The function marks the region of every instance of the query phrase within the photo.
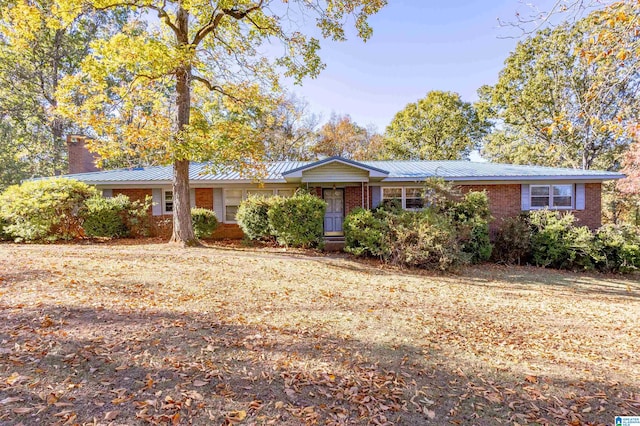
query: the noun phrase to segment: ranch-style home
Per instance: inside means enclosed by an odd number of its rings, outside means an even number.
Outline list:
[[[326,236],[341,236],[344,216],[357,207],[374,208],[385,200],[399,200],[405,209],[420,209],[423,205],[422,191],[425,178],[438,177],[459,185],[462,191],[485,190],[488,194],[491,213],[495,219],[490,226],[493,231],[499,227],[502,219],[515,216],[524,211],[546,208],[572,212],[582,225],[595,229],[601,225],[601,186],[604,181],[623,178],[624,175],[615,172],[463,161],[355,161],[339,157],[331,157],[316,161],[284,161],[265,163],[266,174],[260,183],[231,171],[209,174],[205,164],[191,163],[190,171],[191,205],[213,210],[222,224],[214,236],[220,238],[242,238],[242,233],[236,223],[235,215],[242,200],[253,194],[291,196],[297,188],[305,188],[328,202],[323,228]],[[172,166],[163,166],[75,173],[92,166],[93,158],[86,150],[76,151],[70,149],[70,168],[72,173],[65,176],[96,186],[105,196],[126,195],[134,201],[150,195],[153,200],[152,215],[158,219],[172,215]]]

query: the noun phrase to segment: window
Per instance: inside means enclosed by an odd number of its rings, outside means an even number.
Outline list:
[[[250,189],[252,190],[247,190],[247,197],[253,195],[261,196],[266,197],[270,197],[274,195],[274,191],[273,190],[263,189]]]
[[[424,206],[424,201],[423,192],[422,188],[405,188],[405,209],[422,209]]]
[[[573,185],[531,185],[530,204],[532,209],[540,209],[544,208],[559,209],[571,209],[573,206]]]
[[[236,222],[236,215],[239,206],[243,198],[243,190],[239,189],[240,190],[225,190],[224,195],[225,215],[225,222]]]
[[[424,208],[424,190],[420,187],[396,188],[386,188],[382,187],[382,202],[388,202],[394,199],[402,208],[407,209],[415,210]]]
[[[278,189],[277,192],[278,195],[282,197],[288,198],[293,196],[294,192],[294,190],[290,189]]]
[[[163,213],[166,214],[171,214],[173,211],[173,195],[172,191],[166,190],[164,191],[163,192]]]

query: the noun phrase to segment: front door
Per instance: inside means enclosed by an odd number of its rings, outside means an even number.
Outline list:
[[[324,219],[324,232],[326,236],[339,235],[343,235],[344,203],[344,189],[323,189],[323,198],[327,204],[327,208]]]

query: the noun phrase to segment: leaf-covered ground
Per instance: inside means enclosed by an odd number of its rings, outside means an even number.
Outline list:
[[[612,424],[614,415],[640,415],[640,285],[637,277],[585,275],[520,267],[479,266],[448,275],[396,270],[338,255],[321,255],[237,247],[178,249],[162,244],[120,245],[2,245],[0,251],[0,424],[395,424],[399,425]]]

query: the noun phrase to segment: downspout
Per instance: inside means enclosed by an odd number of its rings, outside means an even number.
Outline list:
[[[361,182],[361,207],[364,208],[365,208],[364,203],[364,182]]]

